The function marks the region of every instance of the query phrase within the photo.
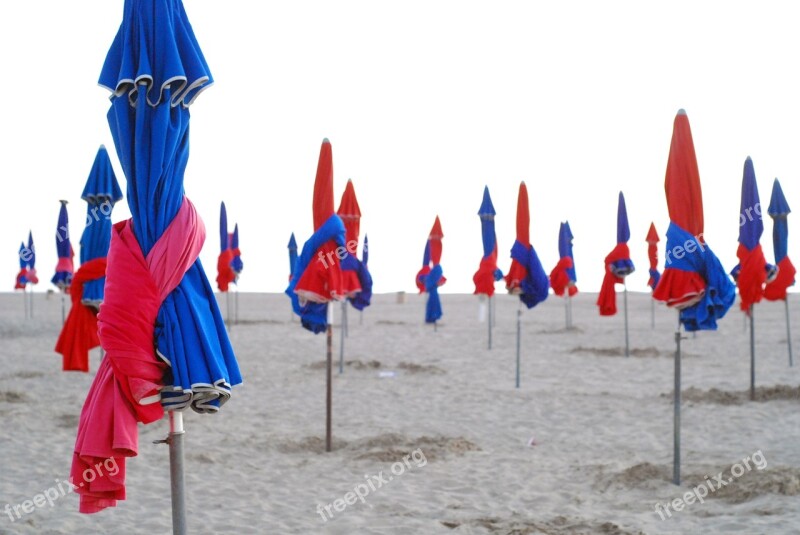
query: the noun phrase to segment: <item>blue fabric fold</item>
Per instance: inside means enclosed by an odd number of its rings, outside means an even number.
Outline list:
[[[631,259],[623,259],[611,262],[610,269],[615,276],[623,278],[629,275],[635,271],[634,265]]]
[[[425,279],[425,286],[428,297],[426,304],[426,308],[425,319],[426,323],[435,323],[443,316],[440,298],[438,292],[439,283],[443,275],[443,271],[441,265],[437,264],[431,270]]]
[[[511,250],[511,257],[526,269],[527,275],[520,283],[521,292],[519,296],[521,300],[529,310],[546,299],[548,295],[549,283],[548,277],[544,270],[536,252],[533,246],[527,247],[518,241],[516,239]]]
[[[294,272],[285,293],[291,299],[293,311],[300,317],[302,326],[315,334],[325,331],[327,327],[327,303],[320,303],[308,302],[301,305],[299,297],[294,291],[299,280],[312,261],[319,261],[317,251],[329,241],[333,239],[338,246],[345,246],[345,227],[341,218],[333,213],[317,231],[312,234],[304,244],[300,255],[297,259]]]
[[[666,250],[673,253],[665,259],[665,271],[674,270],[697,273],[706,283],[705,293],[699,302],[680,311],[680,321],[687,331],[708,330],[717,330],[717,320],[722,319],[735,301],[735,286],[731,281],[719,260],[707,244],[700,244],[697,238],[675,224],[671,222],[667,231],[667,241]],[[674,251],[684,251],[680,258],[674,255]]]
[[[661,276],[658,270],[654,268],[650,268],[649,271],[649,275],[652,280],[652,283],[651,288],[654,289],[657,287]]]

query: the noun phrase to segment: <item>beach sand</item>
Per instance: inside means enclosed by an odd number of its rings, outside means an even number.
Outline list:
[[[494,348],[487,350],[487,323],[479,321],[479,298],[468,295],[442,295],[444,316],[436,330],[424,324],[424,297],[410,294],[399,304],[396,294],[378,295],[362,317],[350,307],[344,374],[333,373],[333,452],[325,454],[325,336],[304,331],[291,315],[287,297],[273,294],[240,294],[239,324],[232,327],[231,337],[245,382],[216,416],[185,412],[187,507],[190,533],[483,534],[797,533],[800,526],[800,363],[788,367],[783,302],[756,305],[758,402],[749,401],[749,337],[738,309],[732,309],[717,330],[683,340],[682,485],[672,485],[674,311],[656,306],[656,329],[651,329],[649,293],[629,294],[631,357],[625,358],[622,308],[616,317],[601,318],[594,303],[597,295],[580,293],[573,301],[574,330],[565,330],[564,301],[553,296],[537,308],[522,311],[521,389],[514,388],[517,298],[497,294]],[[61,357],[53,351],[61,320],[61,298],[37,292],[34,320],[23,320],[22,295],[0,294],[0,404],[1,508],[30,500],[68,477],[79,413],[100,358],[99,349],[91,352],[91,374],[61,372]],[[140,426],[140,456],[128,461],[128,499],[96,515],[79,515],[77,494],[67,494],[12,521],[7,511],[0,516],[0,534],[171,533],[168,449],[152,442],[166,437],[167,422]],[[724,488],[661,518],[654,506],[671,502],[721,472],[732,480]],[[334,359],[338,364],[341,308],[335,304]],[[792,295],[792,318],[800,318],[800,300]]]

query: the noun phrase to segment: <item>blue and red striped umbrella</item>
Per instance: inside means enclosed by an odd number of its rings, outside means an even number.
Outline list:
[[[510,294],[518,295],[521,301],[529,310],[548,298],[549,281],[536,252],[530,241],[530,217],[528,192],[525,182],[521,182],[519,187],[516,220],[516,239],[511,250],[512,263],[505,277],[506,287]]]
[[[482,202],[478,213],[481,223],[481,231],[483,254],[478,269],[473,277],[475,288],[474,294],[479,295],[483,294],[492,297],[495,291],[495,283],[503,278],[502,272],[497,268],[498,249],[494,218],[496,214],[490,195],[488,186],[485,186]]]
[[[788,216],[791,211],[777,177],[774,181],[768,212],[773,221],[773,243],[776,265],[778,269],[776,277],[766,285],[764,295],[766,299],[773,301],[786,299],[788,287],[794,285],[795,281],[796,270],[788,255]]]

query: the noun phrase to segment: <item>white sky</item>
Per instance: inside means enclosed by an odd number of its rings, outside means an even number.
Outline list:
[[[632,235],[630,247],[637,270],[628,280],[630,290],[647,290],[646,232],[653,219],[663,240],[668,222],[663,184],[673,120],[678,108],[686,108],[692,126],[705,199],[706,237],[728,271],[734,266],[743,160],[752,156],[763,204],[768,204],[773,178],[780,178],[789,203],[797,208],[800,170],[800,75],[796,64],[800,40],[791,3],[778,2],[540,2],[406,1],[401,3],[338,1],[269,2],[184,0],[185,8],[216,81],[192,106],[191,152],[185,188],[206,222],[208,236],[201,258],[212,281],[217,272],[219,201],[226,201],[231,226],[238,221],[245,269],[240,280],[241,291],[283,291],[288,277],[287,241],[293,230],[302,244],[312,230],[312,189],[320,143],[325,136],[332,141],[337,204],[347,179],[352,177],[363,213],[361,227],[371,238],[370,265],[377,292],[412,290],[429,228],[439,213],[445,235],[442,263],[448,282],[444,292],[473,292],[472,276],[482,255],[478,210],[484,185],[489,185],[496,208],[501,270],[508,270],[518,184],[525,179],[531,195],[531,238],[548,272],[556,264],[558,223],[568,218],[573,229],[579,289],[598,291],[605,257],[614,245],[618,190],[625,192]],[[123,0],[7,2],[0,22],[2,129],[0,217],[0,279],[13,289],[19,243],[33,229],[41,291],[49,287],[56,262],[55,231],[60,198],[70,199],[71,232],[76,250],[87,206],[79,197],[99,145],[106,144],[124,192],[126,186],[106,123],[107,92],[96,84],[105,55],[121,21]],[[790,256],[799,257],[800,219],[790,218]],[[772,258],[771,224],[768,220],[762,240],[768,260]],[[114,221],[130,216],[124,201],[115,208]]]

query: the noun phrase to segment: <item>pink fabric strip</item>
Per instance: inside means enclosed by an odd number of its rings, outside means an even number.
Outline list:
[[[73,259],[70,257],[62,257],[58,259],[55,271],[58,272],[65,272],[74,273],[74,268]]]

